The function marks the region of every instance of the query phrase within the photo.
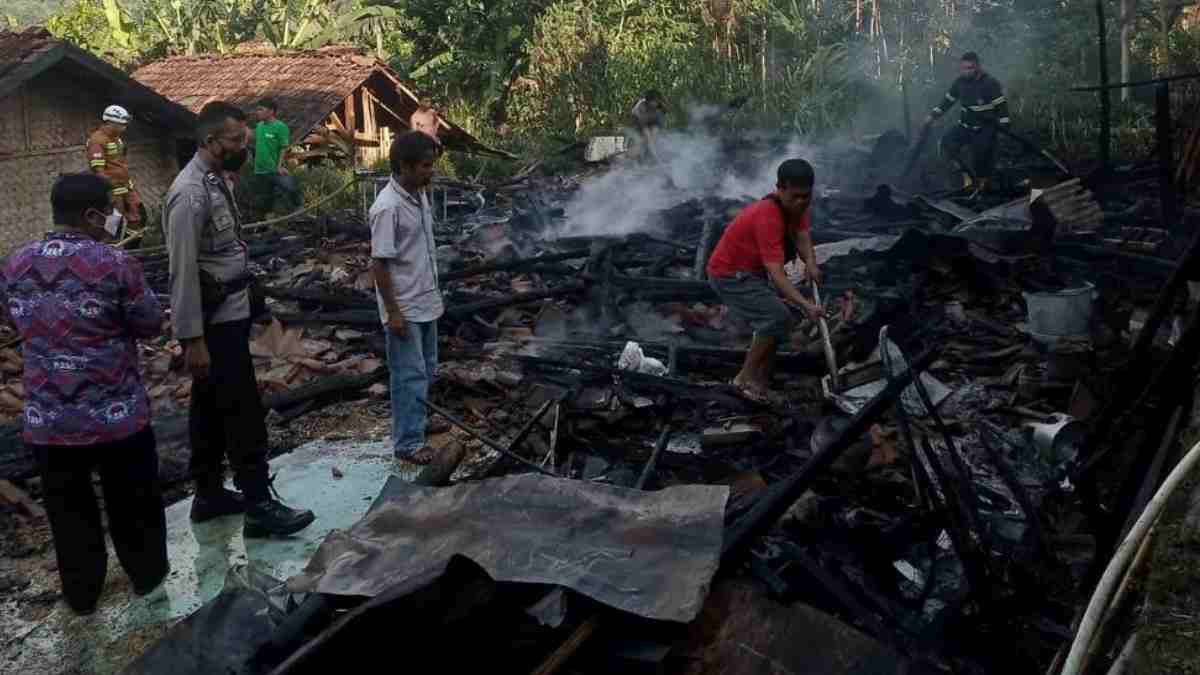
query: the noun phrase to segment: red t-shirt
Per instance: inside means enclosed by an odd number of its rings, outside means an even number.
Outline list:
[[[770,198],[765,198],[743,209],[726,229],[709,260],[707,270],[709,277],[728,277],[740,272],[757,273],[763,272],[767,263],[784,263],[784,250],[785,220],[781,207]],[[809,231],[811,226],[811,210],[806,210],[799,224],[799,231]]]

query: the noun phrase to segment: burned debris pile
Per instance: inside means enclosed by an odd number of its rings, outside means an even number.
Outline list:
[[[442,456],[412,486],[393,479],[358,526],[331,534],[283,599],[254,589],[271,584],[242,578],[130,668],[149,673],[169,661],[177,671],[316,673],[397,633],[420,642],[409,662],[536,673],[638,671],[755,672],[748,662],[783,655],[819,669],[820,647],[848,650],[857,666],[890,672],[1043,672],[1070,641],[1079,606],[1111,553],[1163,440],[1176,435],[1200,324],[1183,320],[1181,243],[1154,225],[1152,205],[1072,179],[1055,179],[1042,191],[969,201],[861,181],[826,185],[815,203],[814,226],[829,342],[839,371],[830,374],[819,324],[805,319],[778,359],[777,392],[767,404],[748,401],[731,384],[751,333],[722,307],[703,276],[704,263],[732,214],[752,200],[663,186],[673,203],[640,222],[584,235],[569,227],[568,205],[582,179],[526,177],[498,188],[449,182],[435,186],[439,268],[448,311],[441,325],[441,367],[429,407],[449,427],[433,439]],[[371,284],[367,226],[350,213],[257,236],[251,248],[268,300],[253,341],[260,381],[277,424],[314,413],[329,401],[387,393],[384,341]],[[176,347],[148,346],[149,379],[161,424],[186,396]],[[201,640],[213,617],[242,626],[252,649],[210,651],[204,663],[181,655],[180,640]],[[10,345],[0,353],[0,406],[13,413],[19,362]],[[808,624],[830,642],[798,656],[781,633]],[[30,476],[15,445],[0,450],[0,479]],[[152,285],[165,292],[166,258],[152,250],[141,254]],[[443,552],[421,561],[400,529]],[[866,150],[837,160],[868,166],[878,152]],[[470,650],[449,636],[477,636]],[[731,640],[755,647],[724,649]]]

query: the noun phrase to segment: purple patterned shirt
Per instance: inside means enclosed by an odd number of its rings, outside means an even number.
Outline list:
[[[150,418],[149,402],[138,370],[137,338],[153,338],[161,333],[163,314],[155,295],[147,287],[140,263],[126,252],[75,233],[50,232],[44,240],[21,247],[4,261],[2,273],[9,317],[23,339],[25,407],[24,440],[32,445],[89,446],[122,440],[144,429]]]

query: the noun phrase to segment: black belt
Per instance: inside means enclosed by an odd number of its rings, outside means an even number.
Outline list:
[[[215,311],[231,296],[248,288],[254,283],[255,279],[253,275],[247,274],[232,280],[222,282],[216,279],[211,273],[201,270],[199,274],[200,279],[202,312],[209,313]]]

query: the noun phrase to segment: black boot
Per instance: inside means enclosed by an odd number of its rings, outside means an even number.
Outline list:
[[[147,580],[141,582],[133,581],[133,590],[136,596],[143,596],[148,594],[158,588],[165,580],[170,570],[169,565],[166,565],[161,572]]]
[[[272,536],[288,536],[306,527],[315,520],[315,516],[310,510],[300,510],[289,508],[280,501],[278,493],[273,486],[274,476],[270,476],[265,461],[239,470],[236,481],[246,496],[246,511],[244,523],[243,536],[247,538],[262,538]]]
[[[273,536],[288,536],[305,528],[316,519],[312,511],[292,509],[276,499],[268,497],[264,500],[248,504],[246,511],[243,535],[247,538],[263,538]]]
[[[221,487],[214,489],[198,490],[194,497],[190,515],[192,521],[198,523],[224,516],[243,513],[246,509],[245,500],[242,494]]]

